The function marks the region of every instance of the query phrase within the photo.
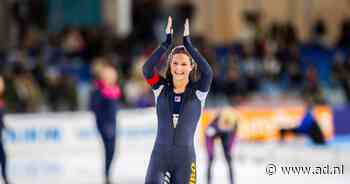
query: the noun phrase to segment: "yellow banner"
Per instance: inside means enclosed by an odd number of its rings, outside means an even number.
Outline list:
[[[238,122],[238,139],[248,141],[264,141],[279,140],[279,130],[282,128],[292,128],[296,127],[300,124],[305,112],[305,108],[302,106],[271,107],[263,107],[244,106],[240,107],[232,108],[233,115],[237,116]],[[314,108],[313,113],[319,124],[325,136],[328,140],[332,138],[334,129],[333,124],[333,120],[332,111],[330,107],[326,106],[318,106]],[[207,109],[203,114],[201,122],[201,136],[203,137],[205,130],[210,122],[214,119],[216,114],[218,113],[218,109]]]

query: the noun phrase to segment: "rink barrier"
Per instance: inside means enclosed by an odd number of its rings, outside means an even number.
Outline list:
[[[5,122],[9,130],[4,133],[4,138],[6,143],[12,144],[12,148],[21,149],[34,149],[38,146],[51,146],[53,150],[58,146],[64,146],[65,149],[76,148],[77,144],[80,147],[88,147],[95,143],[98,138],[95,126],[93,113],[87,112],[76,112],[74,113],[66,112],[64,113],[50,113],[28,114],[9,114],[5,116]],[[238,138],[242,140],[255,141],[267,141],[277,139],[278,135],[278,131],[280,127],[292,127],[297,126],[304,112],[304,108],[299,105],[294,107],[280,107],[276,108],[272,107],[244,107],[233,109],[238,115],[239,121]],[[127,140],[129,143],[141,141],[153,141],[156,133],[156,117],[154,108],[145,109],[123,110],[117,115],[118,121],[117,132],[120,140]],[[320,106],[315,109],[315,114],[327,138],[332,139],[334,132],[332,110],[326,106]],[[217,110],[215,109],[206,109],[203,114],[199,128],[201,137],[203,137],[205,129],[208,124],[213,118]]]

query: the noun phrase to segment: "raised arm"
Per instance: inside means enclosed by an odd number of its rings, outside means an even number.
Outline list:
[[[211,67],[208,63],[207,61],[192,44],[189,34],[189,23],[188,19],[186,19],[184,32],[183,43],[185,47],[192,57],[197,64],[198,66],[198,68],[201,74],[200,78],[198,82],[198,89],[203,92],[207,92],[209,91],[213,76],[213,72]]]
[[[144,63],[143,68],[143,72],[144,76],[147,81],[152,87],[156,85],[160,80],[159,74],[157,73],[156,68],[163,54],[171,47],[172,41],[173,28],[172,27],[172,19],[170,16],[168,19],[168,23],[166,29],[166,40],[160,44],[160,45],[152,54],[148,60]]]

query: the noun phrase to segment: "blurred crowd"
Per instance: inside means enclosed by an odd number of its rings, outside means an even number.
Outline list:
[[[132,22],[133,28],[130,36],[119,38],[107,24],[96,27],[73,27],[67,26],[64,30],[57,32],[49,32],[41,16],[27,16],[29,20],[23,20],[14,5],[13,13],[14,21],[18,28],[18,43],[12,48],[0,53],[0,70],[6,81],[7,88],[5,96],[9,112],[70,111],[86,109],[91,83],[93,79],[92,73],[95,62],[103,58],[111,61],[118,66],[120,84],[123,91],[122,106],[127,107],[148,107],[153,105],[153,95],[144,80],[141,71],[143,63],[163,38],[165,21],[168,14],[157,5],[156,1],[142,2],[133,4]],[[206,38],[193,34],[193,42],[208,60],[214,70],[215,76],[207,105],[237,104],[246,101],[255,96],[293,96],[309,100],[315,103],[325,103],[335,105],[350,103],[350,56],[348,51],[350,47],[350,19],[345,20],[339,28],[339,36],[335,43],[326,42],[327,26],[322,20],[315,21],[311,36],[308,40],[301,40],[293,24],[289,22],[276,22],[267,27],[260,26],[260,17],[258,12],[247,12],[243,16],[249,29],[242,33],[241,37],[230,44],[220,45],[210,44]],[[184,17],[193,17],[195,8],[188,4],[183,4],[172,10],[171,14],[178,20],[184,20]],[[182,31],[181,25],[174,30]]]

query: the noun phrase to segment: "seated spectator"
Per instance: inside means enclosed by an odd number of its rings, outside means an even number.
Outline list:
[[[319,83],[317,71],[314,65],[310,65],[307,70],[306,74],[305,81],[302,91],[302,96],[313,104],[321,104],[325,102],[324,99]]]

